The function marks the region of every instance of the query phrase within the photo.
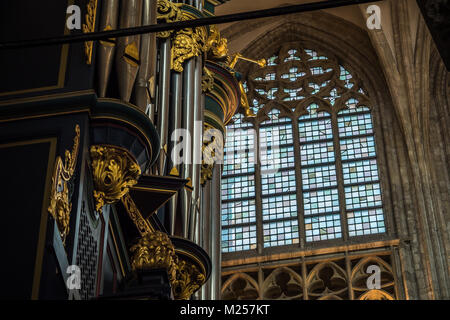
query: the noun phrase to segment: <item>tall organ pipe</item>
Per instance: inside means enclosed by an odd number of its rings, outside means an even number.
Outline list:
[[[140,62],[140,66],[137,78],[135,90],[136,104],[141,110],[146,111],[148,107],[148,113],[151,120],[154,121],[155,104],[154,106],[155,86],[156,56],[156,33],[150,33],[141,35]],[[142,24],[147,25],[156,24],[157,21],[156,16],[156,8],[157,0],[143,0],[143,7]]]
[[[107,41],[101,40],[98,46],[98,61],[98,65],[97,69],[99,82],[98,92],[100,97],[105,97],[108,84],[112,68],[114,54],[116,47],[114,40]],[[102,7],[99,30],[103,31],[112,30],[117,29],[118,19],[119,0],[105,0]]]
[[[221,239],[221,165],[215,163],[213,171],[213,176],[211,182],[211,197],[212,201],[211,206],[211,227],[209,235],[210,245],[210,256],[212,264],[212,271],[210,279],[210,300],[220,300],[221,284],[221,247],[219,239]]]
[[[203,121],[202,86],[201,87],[202,79],[202,74],[203,70],[202,57],[196,57],[195,59],[194,84],[194,118],[195,124],[192,139],[192,149],[193,151],[192,156],[193,160],[192,171],[192,186],[193,184],[191,216],[190,227],[190,239],[200,245],[200,232],[199,227],[201,223],[198,207],[199,207],[200,195],[200,177],[202,154],[202,145]]]
[[[139,59],[140,35],[134,35],[130,36],[120,37],[118,40],[118,44],[116,60],[116,65],[118,80],[120,98],[124,101],[129,102],[139,67]],[[126,28],[140,26],[142,18],[142,0],[121,0],[120,28]]]
[[[170,54],[171,48],[170,39],[165,39],[161,46],[160,55],[160,70],[159,88],[160,92],[159,97],[158,124],[157,124],[160,137],[161,149],[160,151],[158,167],[160,175],[165,175],[167,157],[166,150],[167,152],[168,136],[169,135],[168,128],[169,98],[170,82]]]
[[[183,158],[182,177],[187,179],[192,177],[192,143],[194,120],[194,97],[195,93],[194,88],[194,84],[195,60],[191,59],[184,63],[185,65],[183,75],[183,95],[184,99],[183,104],[183,114],[182,125],[184,129],[186,129],[189,139],[190,145],[186,144],[183,150]],[[192,193],[190,190],[184,189],[181,199],[182,212],[183,216],[183,237],[188,238],[189,230],[189,225],[191,218],[191,205]]]
[[[171,135],[175,130],[182,128],[182,94],[183,74],[176,72],[172,72],[171,78],[172,94],[172,98],[170,101],[170,131]],[[177,192],[172,198],[169,205],[170,217],[170,232],[173,236],[175,233],[175,224],[177,208],[178,194]],[[170,147],[168,152],[168,156],[171,157],[174,146],[178,141],[170,141]],[[180,164],[172,164],[176,169],[180,172]]]

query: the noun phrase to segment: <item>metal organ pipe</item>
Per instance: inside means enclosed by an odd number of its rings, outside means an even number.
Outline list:
[[[155,104],[154,106],[155,90],[156,53],[156,33],[151,33],[141,35],[140,62],[140,66],[135,87],[136,104],[141,110],[146,111],[148,107],[148,113],[151,120],[154,121]],[[143,9],[142,24],[145,25],[156,24],[157,20],[156,15],[156,8],[157,0],[143,0]]]
[[[140,37],[139,35],[120,37],[118,40],[118,44],[116,60],[116,65],[118,78],[119,92],[120,96],[123,101],[129,102],[139,67],[139,59]],[[122,0],[121,3],[120,24],[120,28],[126,28],[140,26],[142,18],[142,0]]]
[[[167,157],[166,150],[167,152],[168,136],[169,135],[168,128],[169,97],[170,83],[170,74],[171,44],[169,39],[165,39],[162,43],[160,51],[160,60],[159,97],[158,121],[157,123],[161,146],[158,165],[159,175],[165,175]]]
[[[113,63],[113,59],[116,47],[116,43],[112,41],[108,41],[100,40],[97,51],[98,59],[98,73],[99,85],[98,89],[100,97],[105,97]],[[117,29],[118,21],[118,14],[119,0],[105,0],[102,7],[99,30],[104,31]]]
[[[172,71],[171,78],[171,86],[172,98],[170,101],[170,133],[172,134],[176,129],[180,129],[182,126],[182,95],[183,75],[184,74]],[[178,197],[178,194],[175,194],[171,200],[169,205],[170,219],[170,232],[173,236],[175,233],[175,227]],[[169,144],[168,156],[171,157],[174,146],[176,142],[170,141]],[[180,165],[172,164],[176,168],[180,173]]]

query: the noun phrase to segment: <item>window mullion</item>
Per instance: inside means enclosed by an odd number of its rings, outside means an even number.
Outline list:
[[[344,185],[343,170],[342,165],[341,152],[339,140],[339,131],[337,119],[337,114],[335,110],[332,111],[335,111],[331,113],[332,126],[333,140],[334,149],[336,164],[336,175],[338,187],[338,191],[340,208],[341,226],[342,236],[344,241],[348,240],[348,228],[346,212],[345,190]]]
[[[301,169],[300,161],[295,161],[296,190],[297,206],[297,213],[299,233],[299,239],[300,247],[304,249],[306,238],[304,216],[303,189]],[[292,125],[294,148],[294,156],[300,159],[300,140],[298,124],[298,119],[294,118],[292,121]]]
[[[258,254],[262,254],[264,246],[263,229],[263,225],[262,202],[262,198],[261,175],[260,152],[259,124],[255,124],[254,129],[256,133],[255,138],[254,156],[255,162],[254,172],[255,192],[255,198],[256,218],[257,240],[257,250]]]

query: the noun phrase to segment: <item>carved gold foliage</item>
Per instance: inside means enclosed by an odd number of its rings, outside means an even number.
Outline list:
[[[227,39],[221,36],[217,26],[213,25],[211,26],[210,27],[210,35],[207,41],[208,57],[208,59],[213,60],[221,60],[227,58],[228,58],[228,54]]]
[[[223,151],[223,141],[218,141],[221,139],[217,139],[217,136],[222,136],[218,130],[209,125],[210,124],[204,123],[204,131],[202,149],[202,155],[201,178],[201,185],[205,185],[206,181],[212,179],[214,164],[216,159],[221,159]]]
[[[78,125],[76,125],[75,130],[74,144],[71,153],[67,149],[65,152],[65,159],[64,164],[60,156],[57,157],[54,172],[52,179],[52,185],[50,203],[48,210],[56,222],[60,233],[63,244],[64,244],[69,231],[70,214],[72,205],[69,201],[69,191],[67,182],[70,181],[74,173],[78,154],[80,134],[80,129]]]
[[[168,23],[175,22],[181,20],[182,14],[180,7],[182,6],[182,3],[174,3],[167,0],[157,0],[157,23]],[[174,30],[168,30],[166,31],[158,32],[156,37],[165,38],[170,37]]]
[[[198,56],[203,53],[207,51],[207,39],[208,35],[206,27],[198,27],[193,29],[189,28],[182,29],[176,32],[176,34],[172,44],[171,53],[171,69],[172,69],[178,72],[183,72],[183,62],[193,57]],[[182,20],[187,20],[192,19],[191,15],[183,14]]]
[[[193,264],[184,260],[178,259],[177,263],[176,274],[176,279],[172,284],[174,296],[175,300],[189,300],[193,293],[199,289],[205,282],[206,278],[205,274],[199,271],[197,267]]]
[[[214,85],[214,78],[211,72],[205,67],[203,68],[202,83],[202,91],[205,92],[210,91],[213,89]]]
[[[167,270],[175,299],[180,300],[188,300],[194,292],[198,290],[206,281],[206,276],[204,272],[199,271],[196,265],[183,259],[177,255],[174,247],[168,235],[159,231],[152,231],[141,236],[137,243],[129,249],[132,255],[131,262],[133,270],[139,270],[163,268]]]
[[[82,27],[83,33],[90,33],[95,31],[96,16],[97,4],[97,0],[90,0],[88,4],[87,5],[87,12],[85,16],[85,22]],[[92,59],[93,41],[86,41],[84,44],[86,60],[86,62],[89,66],[92,62]]]
[[[91,161],[93,172],[93,177],[95,189],[94,196],[96,203],[96,210],[101,213],[103,205],[113,203],[121,199],[124,195],[128,193],[130,187],[136,184],[141,172],[140,167],[133,158],[126,150],[116,147],[101,145],[95,145],[90,148]]]
[[[138,243],[131,247],[130,251],[133,255],[131,261],[131,263],[133,270],[142,269],[163,268],[168,271],[169,279],[173,283],[176,278],[177,257],[176,256],[174,247],[170,239],[166,234],[159,231],[151,232],[146,234],[139,239]]]

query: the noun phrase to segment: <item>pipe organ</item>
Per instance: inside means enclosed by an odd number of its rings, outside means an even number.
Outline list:
[[[2,137],[9,137],[0,147],[0,151],[8,155],[8,171],[2,171],[6,179],[19,184],[13,173],[27,164],[27,153],[36,157],[28,167],[35,175],[43,195],[30,202],[28,231],[22,241],[37,243],[35,251],[30,252],[32,269],[18,268],[16,278],[28,273],[27,283],[16,296],[37,299],[53,298],[108,299],[220,299],[220,203],[221,163],[225,126],[238,109],[249,107],[235,67],[238,56],[229,57],[226,39],[222,38],[216,26],[203,26],[149,34],[133,35],[83,43],[33,49],[37,57],[42,57],[38,64],[29,58],[27,49],[0,52],[2,64],[16,55],[25,61],[22,65],[15,65],[15,73],[28,74],[25,81],[11,77],[0,94],[1,118],[4,123],[0,131]],[[65,4],[80,6],[83,17],[81,30],[68,30],[63,19],[54,19],[54,29],[65,33],[104,31],[201,18],[214,15],[214,8],[225,0],[192,0],[180,1],[158,0],[70,0]],[[19,195],[11,191],[3,194],[8,198],[12,212],[23,212],[28,204],[24,206]],[[66,11],[64,5],[45,8],[47,19]],[[77,285],[68,287],[68,279],[73,279],[72,270],[77,270]],[[46,85],[53,82],[53,73],[58,74],[57,85]],[[17,1],[26,6],[32,6],[32,0]],[[10,224],[19,227],[20,220],[13,218]],[[25,265],[15,252],[10,251],[20,264]],[[41,64],[47,72],[45,77],[40,72]],[[25,31],[17,24],[17,32]]]

